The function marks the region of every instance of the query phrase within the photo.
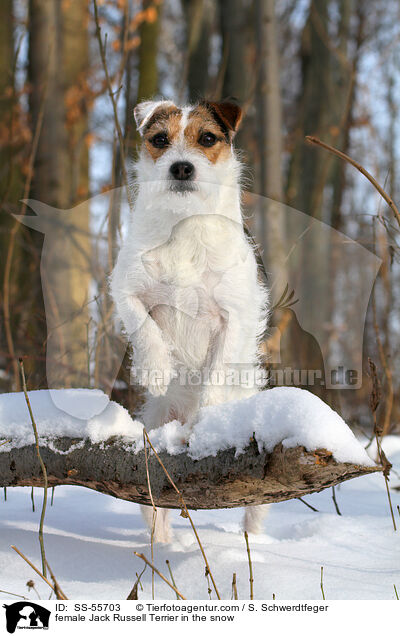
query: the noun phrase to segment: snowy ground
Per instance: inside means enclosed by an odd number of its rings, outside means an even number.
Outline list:
[[[285,600],[321,599],[320,568],[324,566],[324,587],[326,599],[395,599],[394,584],[400,592],[400,529],[395,534],[390,518],[383,477],[375,474],[347,482],[337,488],[337,498],[342,516],[336,514],[329,490],[307,497],[307,501],[320,510],[317,514],[296,500],[274,504],[265,521],[265,534],[260,536],[249,535],[254,572],[255,598]],[[45,542],[47,558],[69,599],[126,599],[142,563],[132,552],[138,551],[150,556],[149,538],[140,515],[139,506],[77,487],[58,487],[55,492],[54,505],[48,508],[45,526]],[[48,588],[10,548],[13,543],[40,568],[40,557],[37,533],[41,503],[41,491],[35,490],[36,513],[32,513],[29,488],[8,488],[6,501],[0,500],[0,588],[34,599],[35,593],[26,589],[27,579],[33,579],[42,598],[48,598]],[[232,572],[237,573],[239,599],[249,598],[248,565],[243,536],[240,531],[241,510],[230,510],[193,512],[193,518],[205,548],[210,565],[222,598],[231,599]],[[169,559],[178,588],[188,599],[208,599],[207,582],[204,576],[204,564],[189,524],[176,510],[173,514],[174,539],[170,546],[155,546],[155,565],[168,577],[165,560]],[[400,438],[387,439],[386,450],[396,469],[400,472]],[[156,577],[156,599],[173,599],[175,594]],[[151,575],[147,570],[143,577],[143,591],[139,591],[140,598],[151,598]],[[398,526],[400,521],[396,506],[400,504],[400,492],[391,490]],[[390,484],[395,485],[400,481],[393,474]],[[13,598],[1,592],[2,599]]]

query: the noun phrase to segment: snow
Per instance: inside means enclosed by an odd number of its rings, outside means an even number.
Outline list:
[[[320,573],[324,567],[324,589],[327,600],[395,599],[394,584],[400,589],[399,533],[393,530],[382,474],[371,474],[336,486],[336,496],[342,516],[336,514],[329,489],[309,496],[305,500],[319,510],[315,512],[296,499],[271,505],[264,523],[264,534],[249,537],[254,574],[255,599],[300,600],[321,600]],[[142,552],[150,558],[150,540],[137,505],[74,486],[56,487],[53,506],[48,502],[44,528],[46,556],[62,588],[70,599],[125,599],[143,565],[133,552]],[[211,453],[234,442],[239,453],[245,445],[249,431],[254,432],[259,443],[274,445],[280,437],[287,446],[301,441],[306,445],[328,447],[338,456],[346,459],[344,445],[349,445],[348,456],[363,461],[363,445],[357,441],[339,417],[315,398],[293,389],[283,391],[271,388],[264,397],[256,396],[245,403],[232,403],[203,410],[190,439],[191,453]],[[43,490],[34,488],[35,512],[31,511],[31,488],[7,488],[7,499],[3,493],[0,503],[0,598],[15,600],[7,591],[34,599],[36,594],[25,585],[32,578],[42,599],[48,598],[49,589],[10,547],[13,543],[40,569],[38,530]],[[57,409],[46,391],[30,392],[30,399],[42,435],[90,436],[95,441],[113,434],[125,435],[130,443],[141,434],[141,426],[119,405],[109,402],[101,413],[97,411],[102,394],[98,392],[70,390],[59,397],[86,401],[82,410],[88,419],[74,419]],[[230,600],[232,573],[236,573],[239,599],[249,599],[249,577],[246,547],[241,529],[242,509],[193,511],[192,516],[222,598]],[[209,599],[202,557],[189,522],[175,510],[172,514],[173,538],[170,545],[155,545],[155,566],[168,578],[165,560],[169,560],[179,590],[189,599]],[[0,395],[0,435],[30,439],[30,424],[25,402],[20,394]],[[392,489],[400,484],[400,437],[391,435],[383,440],[383,449],[394,466],[390,480],[393,508],[400,504],[400,491]],[[152,434],[159,445],[174,452],[182,448],[182,427],[171,422]],[[142,578],[143,590],[139,589],[139,599],[151,599],[151,574],[148,568]],[[175,599],[172,590],[156,577],[156,599]],[[367,451],[373,460],[376,452],[372,443]],[[208,436],[207,445],[200,442],[206,431]],[[262,420],[268,411],[268,425]],[[88,408],[95,401],[93,412]],[[241,435],[240,421],[245,432]]]
[[[134,437],[142,436],[142,425],[133,421],[126,409],[112,401],[100,390],[80,389],[62,389],[58,390],[40,390],[28,392],[30,402],[40,438],[52,439],[62,436],[77,438],[90,438],[92,442],[99,442],[114,435],[123,435],[128,434]],[[12,447],[20,447],[34,442],[33,430],[24,394],[20,393],[0,394],[0,438],[12,440]],[[61,409],[55,404],[69,406],[74,405],[75,411],[80,413],[80,417],[75,417]],[[0,452],[10,451],[11,443],[0,446]]]
[[[305,390],[292,387],[277,387],[257,394],[247,399],[204,408],[200,412],[199,420],[188,435],[186,427],[182,428],[178,421],[150,431],[150,439],[157,450],[167,450],[171,455],[186,450],[182,445],[182,439],[186,432],[188,445],[188,454],[194,459],[216,455],[218,451],[234,447],[237,455],[243,452],[253,434],[260,447],[270,451],[282,441],[284,447],[304,446],[309,451],[324,448],[332,452],[335,459],[341,462],[350,462],[362,465],[373,465],[373,463],[342,418],[325,403],[316,396]]]
[[[327,600],[395,599],[393,584],[400,588],[399,535],[393,531],[382,474],[373,474],[347,482],[336,488],[336,496],[342,516],[336,514],[329,489],[304,498],[320,512],[314,512],[297,500],[273,504],[264,523],[265,534],[249,536],[254,575],[255,598],[285,600],[321,600],[320,567],[324,567],[324,589]],[[56,487],[53,506],[48,506],[45,522],[45,545],[47,558],[62,588],[70,599],[86,599],[113,600],[126,598],[135,580],[135,573],[142,570],[142,563],[132,552],[142,552],[150,559],[150,540],[137,505],[77,487]],[[35,513],[31,510],[30,488],[7,488],[7,501],[0,499],[0,589],[34,598],[35,594],[27,589],[26,582],[32,578],[42,598],[48,598],[48,588],[10,548],[13,543],[40,569],[40,553],[37,533],[41,506],[41,489],[35,489]],[[193,511],[192,516],[222,598],[230,600],[232,575],[236,571],[239,599],[249,599],[249,576],[245,542],[240,529],[242,509]],[[155,566],[168,578],[165,560],[169,559],[178,589],[189,599],[208,599],[207,582],[204,576],[204,563],[188,520],[179,516],[179,511],[172,511],[174,536],[170,545],[155,545]],[[151,575],[148,568],[142,579],[143,591],[139,590],[139,599],[151,599]],[[174,599],[174,593],[156,577],[156,599]],[[400,441],[397,437],[397,452],[388,458],[400,469]],[[392,491],[393,506],[400,504],[400,493]],[[1,599],[13,599],[2,592]]]
[[[219,450],[235,448],[237,454],[242,453],[254,434],[260,448],[270,451],[281,441],[285,447],[303,446],[310,451],[320,448],[330,450],[337,461],[350,462],[361,465],[374,465],[372,461],[341,417],[319,398],[307,391],[292,387],[276,387],[246,399],[200,409],[198,422],[191,428],[174,421],[150,432],[150,438],[157,451],[165,450],[172,455],[186,452],[195,459],[216,455]],[[143,446],[142,432],[144,427],[139,421],[133,420],[123,407],[109,400],[102,391],[85,389],[66,389],[54,391],[31,391],[29,397],[40,437],[44,440],[62,436],[90,438],[93,443],[108,439],[112,435],[124,436],[127,446],[138,452]],[[33,432],[24,396],[20,393],[0,394],[0,437],[4,439],[11,438],[13,446],[21,446],[33,442]],[[80,413],[81,417],[70,416],[70,404],[75,404],[75,413]],[[11,443],[0,446],[0,452],[9,450]],[[64,405],[66,411],[60,409],[59,405]]]
[[[395,599],[394,584],[400,589],[399,533],[393,530],[382,474],[371,474],[336,486],[336,496],[342,516],[336,514],[329,489],[304,498],[320,512],[313,512],[297,499],[273,504],[264,522],[264,534],[249,536],[254,575],[255,599],[299,600],[321,600],[320,567],[324,567],[324,589],[327,600]],[[78,487],[56,487],[53,506],[49,501],[45,519],[45,555],[69,599],[125,599],[143,565],[133,551],[150,556],[150,539],[137,505]],[[350,444],[356,453],[355,441],[362,450],[363,445],[355,440],[337,415],[319,404],[318,416],[311,413],[315,398],[273,389],[265,393],[270,401],[268,432],[262,427],[263,400],[250,398],[246,407],[233,404],[205,409],[191,439],[192,452],[211,452],[229,440],[227,428],[231,415],[235,414],[231,437],[239,435],[235,442],[237,450],[243,449],[249,429],[254,430],[258,442],[274,444],[276,438],[268,438],[275,420],[279,425],[279,435],[288,446],[300,439],[309,444],[328,446],[336,453],[344,452],[342,444]],[[34,600],[36,594],[25,585],[32,578],[41,597],[48,598],[48,588],[31,569],[9,546],[13,543],[40,569],[38,530],[42,499],[42,489],[34,488],[35,512],[31,508],[31,488],[8,488],[6,501],[3,494],[0,503],[0,598],[16,600],[3,591],[21,594]],[[239,599],[249,599],[249,578],[246,548],[241,528],[242,509],[193,511],[192,516],[203,545],[222,598],[230,600],[232,575],[236,572]],[[188,520],[181,517],[178,511],[172,511],[173,538],[170,545],[155,545],[155,565],[165,576],[169,576],[165,561],[169,560],[179,590],[189,599],[208,599],[207,581],[204,575],[204,563]],[[137,438],[141,425],[132,421],[123,408],[110,402],[104,411],[86,420],[76,421],[53,410],[54,406],[44,392],[31,392],[30,397],[39,428],[47,434],[56,431],[76,437],[83,434],[99,439],[109,434],[131,434],[131,440]],[[0,397],[0,436],[18,433],[28,437],[30,424],[25,403],[16,395]],[[383,449],[394,466],[390,481],[394,511],[400,503],[400,491],[392,489],[400,483],[400,437],[390,436],[383,440]],[[173,422],[164,426],[162,431],[150,431],[165,448],[177,449],[182,443],[182,429]],[[156,577],[156,599],[175,599],[173,591]],[[139,599],[151,599],[151,574],[148,568],[142,578],[143,590],[139,590]],[[214,426],[207,446],[201,446],[200,437],[212,421]],[[238,431],[240,416],[247,432],[241,438]],[[287,410],[281,402],[293,396],[291,408]],[[326,420],[336,430],[325,431]],[[217,424],[215,418],[220,409],[222,421]],[[307,420],[313,422],[311,433],[306,424]],[[368,451],[374,459],[374,448],[372,444]],[[282,414],[287,415],[292,414],[282,424]],[[86,399],[97,399],[92,392]],[[245,422],[250,413],[251,425]]]

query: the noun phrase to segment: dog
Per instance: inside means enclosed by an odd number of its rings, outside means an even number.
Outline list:
[[[248,397],[263,388],[258,340],[265,331],[268,309],[268,291],[260,280],[253,245],[245,234],[241,208],[241,165],[232,144],[243,113],[235,103],[202,101],[194,105],[178,106],[169,100],[140,102],[133,111],[142,142],[137,162],[134,166],[134,209],[127,234],[111,277],[111,291],[117,311],[132,346],[132,371],[135,381],[147,388],[147,397],[140,417],[148,431],[174,419],[192,426],[203,407]],[[265,506],[246,507],[243,528],[249,532],[260,532]],[[169,542],[171,534],[167,510],[158,509],[154,533],[155,542]],[[227,382],[223,379],[233,370],[246,381]],[[142,507],[143,515],[151,527],[153,513],[152,508]],[[193,374],[198,378],[196,382],[187,381]]]

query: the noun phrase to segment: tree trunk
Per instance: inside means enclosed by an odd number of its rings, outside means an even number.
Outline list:
[[[251,28],[253,20],[253,3],[249,3],[245,0],[219,0],[220,28],[222,39],[222,55],[219,85],[216,90],[215,98],[232,98],[237,100],[243,110],[244,118],[235,140],[235,146],[245,153],[245,162],[252,167],[256,165],[255,159],[257,152],[255,138],[255,111],[253,103],[257,79],[256,66],[256,53],[253,33]]]
[[[256,443],[252,443],[243,453],[236,457],[234,448],[218,452],[217,456],[194,461],[185,453],[173,456],[163,451],[159,456],[170,476],[184,497],[187,507],[191,509],[204,509],[227,508],[277,502],[304,496],[350,479],[382,470],[380,466],[369,467],[338,463],[332,459],[331,453],[323,449],[308,453],[303,447],[285,449],[280,444],[270,453],[265,451],[259,452]],[[61,438],[41,447],[41,455],[47,470],[49,486],[62,485],[80,485],[122,499],[150,506],[151,500],[148,489],[144,450],[136,454],[128,449],[123,440],[111,439],[100,444],[92,444],[87,440]],[[0,453],[0,486],[43,486],[40,464],[37,460],[36,447],[32,445]],[[156,505],[169,508],[180,508],[180,500],[155,456],[151,455],[149,459],[149,472],[152,494]]]
[[[187,84],[189,100],[193,103],[202,98],[213,97],[210,93],[209,59],[211,47],[211,37],[213,14],[213,4],[206,0],[184,0],[183,5],[186,14],[187,46],[185,69],[185,75],[184,79]]]
[[[26,293],[26,276],[21,277],[22,261],[19,242],[13,240],[13,247],[10,246],[11,234],[16,223],[11,214],[18,212],[20,200],[23,194],[20,151],[20,114],[18,108],[18,100],[15,94],[15,63],[12,0],[4,0],[0,5],[0,296],[4,302],[0,315],[5,327],[0,333],[0,341],[2,363],[2,369],[6,369],[7,375],[0,379],[0,387],[4,390],[19,389],[19,376],[16,350],[18,349],[15,339],[20,321],[20,317],[13,308],[20,303]],[[9,274],[7,272],[9,258],[11,263]]]
[[[280,79],[276,20],[275,15],[275,0],[256,0],[255,25],[257,40],[258,56],[260,67],[256,98],[259,123],[258,143],[261,167],[260,172],[260,194],[264,197],[261,203],[262,223],[262,245],[264,249],[264,263],[271,276],[271,283],[276,301],[281,296],[287,282],[285,258],[287,253],[285,231],[285,217],[283,211],[282,145],[282,124]]]
[[[29,0],[29,45],[28,78],[32,88],[30,95],[30,104],[32,135],[36,128],[42,111],[43,117],[42,132],[40,136],[35,157],[30,197],[58,208],[66,208],[68,187],[66,182],[67,168],[66,156],[67,138],[64,123],[64,106],[61,83],[62,77],[62,44],[60,35],[60,5],[54,0]],[[36,318],[29,323],[28,337],[35,345],[35,356],[27,359],[25,364],[31,387],[39,388],[46,385],[46,319],[42,291],[42,284],[40,270],[35,262],[35,269],[31,271],[30,314]],[[37,232],[31,232],[31,240],[33,248],[40,257],[43,245],[43,235]]]
[[[46,313],[47,324],[63,324],[63,343],[59,333],[48,334],[47,341],[43,323],[35,338],[35,342],[47,342],[47,357],[51,356],[52,378],[47,364],[47,382],[49,386],[86,386],[88,381],[87,365],[88,349],[86,326],[89,320],[88,299],[91,271],[89,223],[89,205],[73,209],[80,200],[88,198],[88,152],[85,142],[87,128],[86,77],[88,70],[88,7],[86,2],[66,4],[53,0],[30,0],[30,24],[29,75],[32,86],[31,103],[33,130],[38,119],[43,92],[46,91],[43,116],[43,133],[40,137],[35,160],[31,197],[55,208],[51,232],[46,241],[47,259],[41,273],[43,287],[47,290]],[[66,234],[74,239],[67,244],[74,246],[72,250],[66,250]],[[44,238],[39,235],[34,238],[40,246]],[[60,210],[69,209],[67,225],[65,213]],[[36,291],[34,302],[40,297]],[[61,342],[55,345],[57,337]]]
[[[329,31],[329,20],[328,3],[312,0],[307,21],[303,30],[300,55],[302,74],[302,80],[298,103],[298,117],[293,135],[294,147],[289,170],[287,186],[287,203],[301,212],[326,223],[331,224],[334,214],[337,222],[341,197],[340,188],[344,185],[339,172],[333,172],[334,161],[328,153],[323,156],[305,143],[305,135],[314,135],[335,146],[342,146],[351,100],[351,67],[347,53],[349,43],[350,3],[340,0],[337,7],[340,16],[336,41]],[[328,363],[334,322],[332,314],[331,273],[330,257],[331,253],[331,234],[310,224],[311,230],[296,250],[297,260],[293,267],[296,271],[296,296],[300,299],[303,318],[309,325],[325,325],[324,343],[316,347],[314,338],[303,335],[300,339],[297,329],[290,335],[294,368],[320,371],[323,383],[329,384],[329,378],[325,378],[324,358]],[[328,391],[320,384],[309,388],[331,404],[337,393]],[[326,196],[326,185],[334,187],[333,207]]]
[[[79,2],[61,3],[62,19],[61,25],[63,74],[63,93],[60,97],[66,105],[65,116],[65,124],[67,136],[66,159],[68,178],[67,206],[70,210],[68,221],[75,238],[73,251],[67,254],[67,267],[62,275],[62,282],[68,291],[70,305],[74,315],[79,311],[79,317],[71,320],[69,335],[70,354],[66,380],[73,386],[81,387],[88,385],[88,324],[92,307],[88,305],[90,285],[92,276],[92,265],[90,223],[90,205],[75,207],[80,203],[87,200],[89,196],[89,153],[86,138],[88,131],[88,91],[89,57],[88,27],[89,17],[88,0],[83,0]]]
[[[44,111],[43,128],[45,132],[40,138],[36,155],[34,176],[31,193],[32,197],[55,207],[67,208],[70,196],[68,161],[68,138],[65,123],[65,110],[63,78],[63,49],[61,4],[55,0],[30,0],[29,49],[29,77],[32,87],[30,99],[33,124],[37,121],[44,87],[47,87]]]
[[[136,99],[136,103],[149,99],[155,98],[158,90],[158,67],[157,63],[158,47],[158,39],[160,24],[160,16],[161,6],[153,0],[143,0],[142,7],[143,11],[149,12],[146,19],[141,24],[139,30],[140,42],[138,68],[138,82]],[[131,147],[134,151],[138,146],[141,140],[138,132],[134,128]]]

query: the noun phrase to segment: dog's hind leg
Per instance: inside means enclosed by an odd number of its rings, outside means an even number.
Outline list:
[[[169,516],[169,510],[164,508],[157,508],[154,532],[154,541],[157,543],[169,543],[172,537],[172,533]],[[153,523],[153,508],[149,506],[140,505],[142,515],[148,526],[151,534]]]
[[[243,530],[249,533],[260,534],[263,532],[263,521],[268,512],[269,506],[265,504],[266,505],[247,506],[245,509],[243,523]]]

